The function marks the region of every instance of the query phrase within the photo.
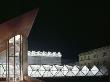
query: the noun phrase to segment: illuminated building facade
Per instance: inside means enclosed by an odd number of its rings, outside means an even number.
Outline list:
[[[27,53],[28,57],[28,64],[31,65],[61,65],[61,58],[62,56],[60,52],[56,53],[58,52],[48,52],[42,51],[44,52],[39,51],[35,52],[37,51],[28,51],[28,55]],[[2,57],[0,59],[0,64],[4,64],[6,61],[5,62],[6,58],[4,54],[5,54],[5,51],[4,51],[0,53]],[[16,64],[19,64],[19,51],[16,51]],[[12,55],[13,50],[14,49],[10,48],[11,52]],[[18,47],[19,47],[19,45],[15,45]],[[19,36],[18,34],[17,37]]]
[[[94,49],[94,50],[82,53],[79,54],[79,63],[81,66],[84,65],[90,66],[97,65],[98,66],[103,65],[109,67],[110,65],[110,46],[105,46],[107,47],[97,48],[99,49]]]
[[[38,52],[32,51],[28,51],[28,64],[32,65],[30,64],[35,65],[46,65],[44,64],[48,65],[52,65],[56,64],[57,65],[61,65],[61,58],[62,56],[60,52],[56,53],[58,52],[48,52],[42,51],[44,52],[36,51]]]

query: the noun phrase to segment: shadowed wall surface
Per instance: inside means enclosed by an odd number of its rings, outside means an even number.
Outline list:
[[[63,77],[49,78],[39,78],[39,79],[44,81],[47,82],[109,82],[109,77],[105,76],[101,76],[103,77]]]
[[[36,79],[40,79],[40,80],[36,80],[36,81],[35,80],[34,78],[34,81],[29,81],[32,82],[36,82],[38,81],[43,82],[41,81],[42,79],[43,81],[44,82],[105,82],[109,82],[109,81],[108,77],[102,76],[104,77],[69,77],[61,78],[63,77],[53,78],[38,78]],[[2,81],[6,79],[3,78],[0,78],[0,82],[1,82],[2,79]],[[31,80],[31,79],[30,78],[30,80]]]

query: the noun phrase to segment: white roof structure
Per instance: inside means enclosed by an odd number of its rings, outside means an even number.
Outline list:
[[[43,51],[44,52],[39,51],[35,52],[37,51],[28,51],[28,56],[39,56],[52,57],[62,57],[61,53],[59,52],[49,52],[51,51],[47,52]]]

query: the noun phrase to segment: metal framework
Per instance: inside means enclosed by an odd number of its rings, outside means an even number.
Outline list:
[[[32,77],[66,77],[81,76],[108,76],[108,69],[107,68],[103,66],[97,67],[95,65],[91,68],[89,68],[86,66],[81,66],[73,65],[75,66],[65,65],[29,65],[28,68],[28,75]]]
[[[27,51],[28,46],[27,39],[29,35],[31,29],[34,22],[34,21],[39,9],[37,8],[38,9],[34,9],[22,15],[9,20],[1,24],[0,25],[0,54],[1,58],[0,56],[0,61],[2,61],[2,57],[3,57],[3,61],[2,63],[0,62],[1,64],[5,64],[6,65],[2,66],[4,68],[1,68],[1,65],[0,68],[0,73],[3,73],[3,75],[5,75],[6,79],[8,82],[12,79],[15,82],[17,78],[20,80],[24,80],[24,78],[23,77],[27,75],[27,70],[28,66],[27,57]],[[5,69],[5,73],[2,72],[1,69]],[[18,37],[17,36],[19,33],[19,39],[17,42]],[[19,70],[15,69],[18,67],[19,67]],[[19,57],[16,56],[17,53]],[[18,58],[19,64],[17,61]],[[10,40],[11,37],[11,42]],[[19,46],[19,50],[18,48]],[[4,59],[5,58],[7,59]],[[13,72],[10,72],[11,71]]]
[[[22,35],[20,35],[20,40],[19,41],[16,41],[16,36],[12,37],[13,38],[13,50],[11,51],[11,49],[10,49],[10,43],[9,43],[9,39],[6,44],[7,44],[7,49],[6,49],[6,80],[9,82],[10,80],[12,78],[14,82],[16,81],[16,79],[23,80],[23,74],[22,74],[22,70],[23,70],[23,42],[22,42],[23,40],[22,40]],[[16,42],[19,42],[19,65],[18,66],[19,67],[19,73],[18,73],[18,77],[17,77],[17,74],[16,71],[18,71],[18,70],[16,70],[16,67],[17,65],[16,65],[16,62],[17,60],[16,60],[16,51],[17,51],[17,48],[16,48]],[[11,63],[14,63],[12,64],[13,65],[13,74],[10,74],[10,66],[12,65],[10,64],[10,58],[12,58],[13,59],[13,62],[11,62]],[[12,55],[11,53],[13,53]],[[14,76],[12,77],[12,75]],[[12,52],[12,51],[14,51]]]
[[[88,66],[82,66],[82,67],[75,65],[76,66],[64,65],[60,66],[62,65],[28,65],[28,76],[33,77],[67,77],[82,76],[108,76],[108,73],[109,71],[106,67],[102,66],[98,67],[94,66],[91,68],[86,67]],[[0,73],[1,74],[0,77],[5,77],[6,76],[5,73],[6,69],[5,71],[5,65],[1,64],[3,65],[0,65],[0,69],[4,72]],[[19,66],[15,66],[18,67],[19,69]]]

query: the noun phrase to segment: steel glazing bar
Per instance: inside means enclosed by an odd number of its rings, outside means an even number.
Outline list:
[[[7,55],[8,57],[7,52],[7,41],[6,44],[6,81],[7,79]]]
[[[15,70],[16,72],[15,67],[15,35],[14,38],[14,57],[13,55],[14,61],[14,79],[13,77],[14,81],[15,82]]]
[[[21,36],[21,80],[23,80],[23,36]]]
[[[22,35],[20,35],[20,50],[19,55],[20,67],[20,80],[22,80]]]
[[[8,63],[7,61],[8,66],[8,70],[7,68],[8,74],[8,79],[7,77],[8,81],[9,82],[9,76],[10,78],[9,73],[9,41],[8,39],[7,46],[7,55],[8,59],[7,57],[8,61],[7,59]]]

